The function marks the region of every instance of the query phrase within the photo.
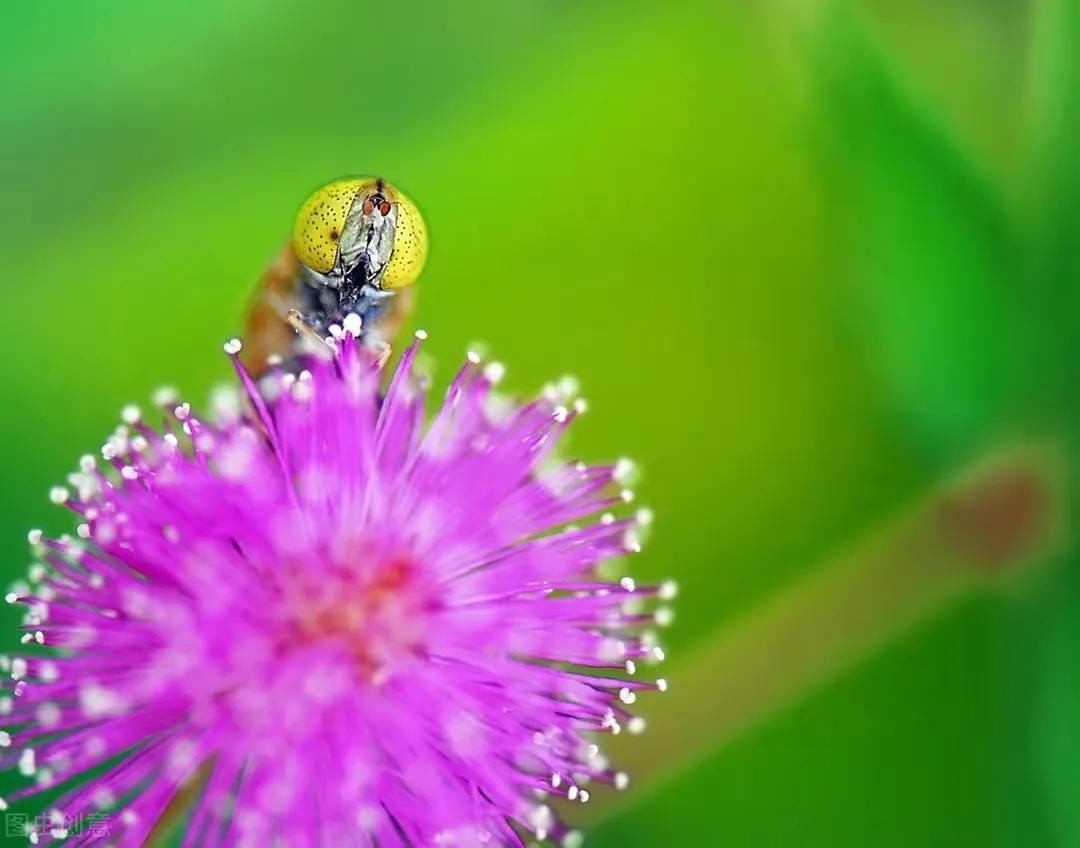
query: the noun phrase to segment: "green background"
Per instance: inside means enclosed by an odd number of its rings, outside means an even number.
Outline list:
[[[403,187],[423,206],[433,238],[414,323],[431,333],[427,348],[444,378],[475,339],[509,366],[508,386],[524,393],[565,372],[579,376],[591,407],[573,435],[574,452],[594,458],[636,457],[646,469],[638,494],[658,515],[639,573],[678,578],[683,588],[668,641],[676,659],[876,526],[956,469],[1008,440],[1049,437],[1070,444],[1076,421],[1080,181],[1080,2],[981,0],[569,2],[526,0],[395,3],[207,2],[165,4],[115,2],[5,3],[0,11],[0,248],[6,336],[0,440],[8,451],[0,497],[2,573],[14,579],[26,569],[26,529],[70,530],[44,494],[114,427],[120,407],[168,381],[197,402],[229,371],[220,343],[238,331],[252,284],[289,230],[296,207],[317,184],[344,173],[379,173]],[[1070,553],[1017,591],[972,598],[674,775],[590,831],[589,845],[1080,845],[1080,588]],[[676,685],[715,694],[724,681],[677,675]]]

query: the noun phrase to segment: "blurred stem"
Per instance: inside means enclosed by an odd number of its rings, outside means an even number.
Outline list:
[[[192,812],[196,802],[208,783],[214,765],[212,760],[207,760],[177,791],[151,830],[143,844],[145,848],[164,848],[173,842],[177,834],[178,827]]]
[[[1061,494],[1056,450],[1026,448],[997,453],[955,478],[921,504],[877,530],[848,553],[827,564],[726,628],[671,672],[671,692],[643,700],[649,728],[643,737],[613,736],[604,751],[639,784],[655,785],[670,773],[711,752],[748,728],[829,680],[921,622],[972,593],[994,585],[1047,557],[1060,536]],[[575,824],[596,820],[616,810],[623,795],[597,792],[588,806],[573,805],[562,811]]]

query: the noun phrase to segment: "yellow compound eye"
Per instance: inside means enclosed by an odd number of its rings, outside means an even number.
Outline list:
[[[427,258],[429,244],[427,230],[423,219],[416,205],[407,197],[399,191],[391,190],[391,195],[396,205],[396,228],[392,255],[382,279],[382,289],[395,290],[410,286],[416,281],[423,269]]]
[[[357,234],[354,223],[349,236],[344,236],[351,209],[358,200],[366,200],[363,211],[368,216],[375,208],[374,201],[381,197],[379,208],[382,215],[389,215],[392,204],[395,224],[390,258],[378,283],[383,289],[394,290],[408,287],[416,281],[424,267],[428,252],[428,235],[423,219],[417,207],[407,196],[381,179],[365,177],[339,179],[323,186],[311,195],[298,212],[293,230],[293,244],[297,257],[304,265],[323,274],[330,273],[337,265],[343,237],[355,241]],[[350,245],[345,245],[346,255],[350,254]]]
[[[314,270],[324,273],[330,272],[337,260],[340,239],[348,213],[357,195],[373,193],[378,182],[375,178],[347,178],[334,181],[315,191],[302,206],[296,217],[293,234],[293,244],[297,255],[301,262]]]

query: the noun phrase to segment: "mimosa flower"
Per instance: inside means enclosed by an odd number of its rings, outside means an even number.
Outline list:
[[[30,537],[42,561],[7,600],[27,606],[23,654],[4,659],[7,763],[36,780],[8,802],[56,786],[61,793],[29,833],[32,842],[141,846],[180,795],[189,799],[185,846],[494,846],[547,838],[577,842],[551,811],[552,795],[585,802],[598,784],[626,785],[599,750],[604,734],[642,727],[629,711],[642,690],[665,689],[665,682],[640,680],[637,665],[662,656],[648,629],[669,613],[656,605],[672,588],[599,577],[598,567],[639,548],[639,530],[649,514],[615,517],[632,497],[620,484],[627,464],[588,465],[554,459],[555,443],[583,408],[555,390],[525,406],[496,402],[492,389],[501,369],[470,356],[426,427],[423,384],[413,372],[419,340],[407,349],[384,392],[381,365],[349,333],[335,329],[334,356],[306,358],[298,377],[277,368],[256,381],[238,361],[239,341],[227,344],[242,385],[241,402],[211,422],[172,401],[162,430],[147,425],[133,407],[103,450],[104,463],[91,457],[52,498],[78,514],[77,538]],[[78,829],[93,814],[96,827]]]

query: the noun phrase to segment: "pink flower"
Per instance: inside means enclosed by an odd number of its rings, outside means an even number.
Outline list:
[[[522,407],[496,403],[491,390],[499,370],[469,358],[426,429],[423,387],[412,371],[419,340],[407,350],[383,394],[379,364],[346,332],[330,358],[307,357],[298,378],[277,369],[256,383],[236,359],[247,405],[212,426],[183,404],[167,417],[162,433],[142,423],[133,407],[104,449],[104,468],[88,457],[71,480],[78,494],[53,490],[79,516],[78,539],[31,537],[45,564],[32,573],[36,586],[7,596],[27,606],[25,653],[5,661],[13,679],[0,707],[7,712],[11,765],[37,780],[10,800],[64,784],[31,841],[141,845],[181,787],[196,790],[184,845],[523,846],[524,834],[577,841],[553,816],[546,795],[586,800],[597,784],[625,785],[626,777],[609,769],[594,739],[641,723],[626,711],[641,691],[665,686],[636,678],[636,664],[662,656],[645,629],[656,620],[652,601],[671,589],[597,577],[598,565],[638,548],[638,527],[648,517],[615,518],[630,493],[618,491],[623,464],[590,466],[554,460],[555,443],[579,412],[556,393]],[[97,830],[77,827],[96,813]],[[225,346],[235,360],[239,342]]]

